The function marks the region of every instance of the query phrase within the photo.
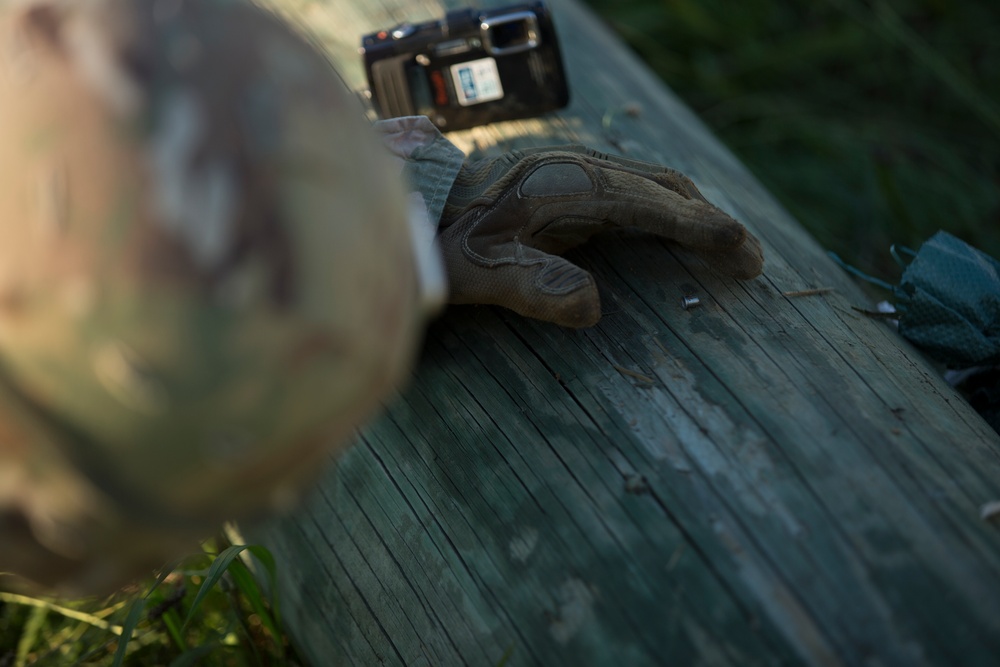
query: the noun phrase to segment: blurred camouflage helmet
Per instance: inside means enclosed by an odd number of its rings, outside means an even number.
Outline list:
[[[322,56],[274,17],[243,0],[0,0],[0,400],[0,418],[15,435],[0,441],[0,476],[34,480],[34,501],[22,494],[0,492],[0,531],[16,523],[47,546],[44,524],[66,525],[74,511],[122,518],[100,522],[103,531],[144,525],[150,533],[189,535],[229,518],[248,516],[287,505],[322,460],[364,420],[408,368],[420,325],[416,282],[402,190],[354,99]],[[74,487],[89,501],[42,502],[45,493],[64,496]],[[87,543],[61,549],[82,559],[101,538],[92,534]],[[16,442],[30,436],[45,443]]]

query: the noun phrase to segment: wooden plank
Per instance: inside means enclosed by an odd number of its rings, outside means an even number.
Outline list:
[[[552,0],[574,96],[570,109],[548,118],[477,128],[451,137],[467,152],[492,155],[512,147],[576,142],[673,166],[690,174],[708,198],[746,223],[764,241],[766,275],[748,284],[725,280],[690,255],[637,233],[610,234],[571,256],[599,277],[605,317],[593,330],[569,331],[487,307],[453,308],[432,325],[412,382],[320,483],[308,507],[286,519],[243,529],[248,539],[268,545],[279,561],[286,624],[302,653],[316,664],[483,665],[551,665],[990,664],[1000,652],[1000,534],[977,516],[979,505],[1000,497],[1000,438],[888,327],[851,310],[866,301],[861,292],[681,103],[574,0]],[[269,0],[275,7],[319,40],[353,87],[364,82],[355,48],[360,34],[402,21],[433,18],[458,4],[426,1]],[[830,286],[824,294],[786,298],[784,292]],[[696,294],[704,305],[684,311],[680,300]],[[626,104],[643,109],[637,116],[614,112]]]

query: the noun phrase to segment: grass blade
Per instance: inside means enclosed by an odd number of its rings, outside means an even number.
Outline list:
[[[164,566],[155,580],[146,593],[144,597],[147,598],[183,563],[185,559],[183,558],[174,561]]]
[[[240,553],[248,548],[246,545],[235,545],[227,548],[216,557],[211,566],[206,577],[199,590],[185,619],[182,630],[186,628],[193,618],[195,613],[200,606],[205,597],[226,572],[232,562]]]
[[[277,591],[277,570],[275,560],[272,553],[265,547],[258,545],[249,545],[248,549],[253,556],[263,565],[267,573],[267,589],[270,605],[275,622],[279,626],[281,626],[281,616],[279,606],[279,597]]]
[[[270,633],[280,655],[283,650],[282,636],[261,594],[261,590],[251,572],[242,562],[237,560],[232,563],[229,570],[238,588],[244,597],[260,620],[262,624]]]
[[[36,644],[38,640],[40,631],[48,614],[48,609],[39,606],[32,609],[18,642],[15,661],[15,667],[24,667],[27,663],[27,658],[31,650]]]
[[[111,667],[122,667],[128,644],[135,628],[145,610],[146,602],[145,597],[134,601],[123,624],[116,651]]]
[[[117,635],[121,635],[121,628],[108,622],[97,616],[69,608],[46,599],[36,598],[10,592],[0,591],[0,602],[4,602],[35,607],[41,607],[70,619],[76,620],[113,633]]]

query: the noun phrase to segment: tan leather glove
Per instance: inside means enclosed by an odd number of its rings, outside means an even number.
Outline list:
[[[600,300],[592,274],[557,255],[588,240],[595,233],[612,228],[635,227],[677,243],[698,254],[718,270],[737,279],[748,280],[761,274],[763,259],[759,242],[744,226],[708,202],[688,177],[673,169],[601,153],[581,145],[513,151],[500,157],[465,163],[452,189],[438,230],[450,284],[452,304],[496,304],[524,315],[569,327],[592,327],[600,318]]]

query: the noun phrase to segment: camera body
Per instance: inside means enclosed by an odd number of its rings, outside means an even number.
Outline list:
[[[375,32],[363,37],[361,50],[370,88],[371,102],[381,118],[423,114],[443,130],[459,130],[496,121],[529,117],[566,106],[569,96],[560,50],[550,12],[542,1],[488,10],[468,8],[448,12],[444,18],[417,24],[404,23],[392,29]]]

